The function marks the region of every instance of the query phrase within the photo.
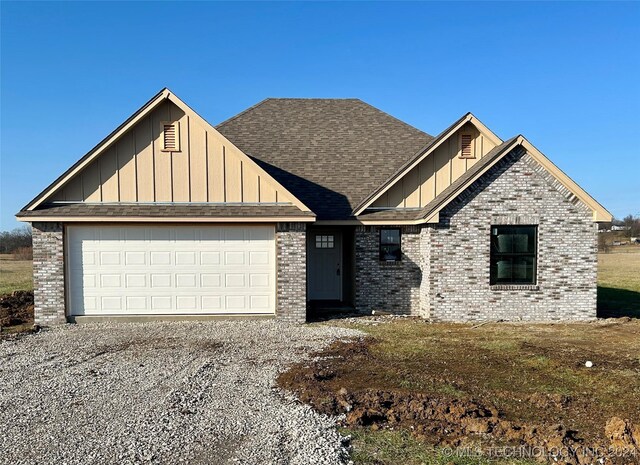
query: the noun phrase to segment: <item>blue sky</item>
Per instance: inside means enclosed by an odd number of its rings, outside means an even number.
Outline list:
[[[478,3],[119,3],[1,2],[1,49],[0,230],[19,226],[12,215],[165,85],[214,125],[266,97],[357,97],[431,134],[436,134],[469,110],[504,139],[521,132],[617,217],[640,212],[640,151],[638,121],[640,106],[640,3],[607,2],[533,3],[520,2]]]

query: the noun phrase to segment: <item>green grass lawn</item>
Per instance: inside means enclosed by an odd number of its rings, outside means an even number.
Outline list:
[[[0,255],[0,294],[10,293],[16,290],[33,290],[32,269],[32,260],[21,261],[13,260],[12,255]]]
[[[598,307],[600,316],[623,316],[640,317],[640,246],[622,248],[606,254],[600,253],[598,259]]]
[[[529,460],[519,459],[500,460],[484,457],[471,451],[467,454],[455,453],[451,450],[431,447],[416,439],[408,432],[400,430],[396,431],[382,430],[375,431],[367,430],[354,430],[342,429],[341,433],[345,435],[351,435],[353,445],[355,445],[351,458],[358,465],[457,465],[535,465],[540,463]]]

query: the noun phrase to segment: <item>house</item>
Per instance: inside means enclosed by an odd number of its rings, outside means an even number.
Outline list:
[[[379,310],[449,321],[590,319],[596,317],[596,224],[613,220],[610,214],[520,134],[504,141],[468,112],[435,138],[357,99],[268,99],[213,127],[170,91],[164,88],[18,213],[18,219],[33,224],[35,315],[38,324],[134,316],[191,317],[195,315],[270,316],[303,323],[309,301],[341,301],[363,312]]]

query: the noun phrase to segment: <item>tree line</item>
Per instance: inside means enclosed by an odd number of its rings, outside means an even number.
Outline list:
[[[32,229],[28,226],[23,226],[23,227],[15,229],[11,231],[4,231],[0,232],[0,253],[5,254],[10,254],[14,253],[20,249],[28,248],[32,248]]]

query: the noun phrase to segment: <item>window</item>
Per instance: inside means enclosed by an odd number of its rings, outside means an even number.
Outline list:
[[[461,134],[461,151],[460,158],[476,158],[473,150],[473,139],[471,134]]]
[[[490,284],[536,284],[537,248],[537,226],[491,226]]]
[[[162,144],[163,142],[162,151],[180,152],[180,139],[179,122],[162,122]]]
[[[316,235],[315,238],[315,244],[316,248],[327,248],[331,249],[334,248],[334,235]]]
[[[400,229],[380,229],[380,246],[379,255],[381,261],[401,261],[401,238]]]

